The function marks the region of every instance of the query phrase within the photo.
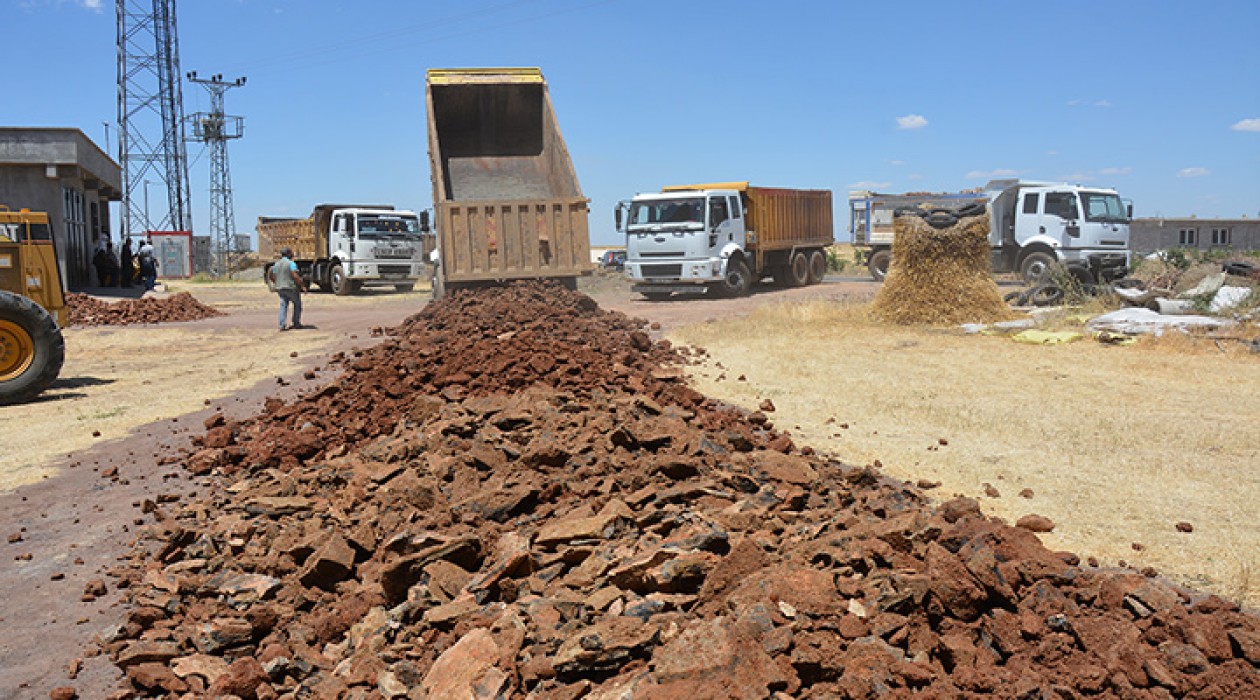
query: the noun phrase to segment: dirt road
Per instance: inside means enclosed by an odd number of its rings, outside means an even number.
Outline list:
[[[374,344],[373,329],[397,324],[427,303],[428,293],[377,293],[357,297],[307,296],[304,320],[315,329],[280,334],[275,331],[274,298],[257,284],[185,285],[201,301],[228,313],[224,317],[186,323],[120,328],[67,328],[67,363],[61,379],[39,403],[0,409],[0,532],[6,539],[4,560],[12,563],[0,568],[0,629],[0,689],[9,689],[5,697],[47,698],[51,688],[73,684],[82,697],[105,697],[117,687],[117,670],[102,658],[84,658],[92,640],[123,622],[113,591],[97,597],[83,595],[91,582],[111,583],[105,572],[128,548],[153,507],[192,497],[200,485],[168,457],[187,447],[209,416],[220,411],[230,418],[254,416],[268,397],[290,398],[335,376],[340,370],[327,364],[333,353]],[[648,303],[632,293],[618,276],[597,275],[580,286],[604,307],[658,323],[662,332],[681,325],[743,315],[760,306],[814,298],[869,298],[877,287],[861,279],[834,279],[814,287],[759,292],[744,300],[700,299]]]

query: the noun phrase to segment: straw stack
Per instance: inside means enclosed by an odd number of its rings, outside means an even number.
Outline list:
[[[934,228],[918,215],[898,216],[894,219],[894,237],[891,266],[873,305],[873,312],[879,320],[899,324],[928,324],[985,323],[1008,319],[1011,314],[990,274],[989,217],[983,214],[960,219],[954,225],[941,229]]]

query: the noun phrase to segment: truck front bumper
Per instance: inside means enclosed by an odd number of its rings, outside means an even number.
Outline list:
[[[642,260],[627,261],[625,271],[628,278],[637,285],[659,285],[680,286],[684,288],[710,284],[724,279],[726,271],[727,258],[707,258],[706,259],[672,260],[667,259],[646,261]]]
[[[380,284],[384,285],[402,283],[412,280],[417,280],[427,275],[427,266],[421,261],[405,261],[375,262],[352,262],[347,265],[346,275],[348,279],[355,280],[366,285]]]

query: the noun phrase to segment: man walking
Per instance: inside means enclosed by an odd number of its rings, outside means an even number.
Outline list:
[[[281,258],[269,269],[268,274],[280,299],[279,316],[279,331],[303,328],[301,321],[302,306],[300,294],[306,291],[306,287],[299,272],[296,264],[292,259],[293,254],[290,248],[286,247],[280,250]],[[286,319],[290,302],[293,306],[292,324],[286,327]]]
[[[154,248],[150,239],[145,238],[140,246],[138,254],[140,273],[143,280],[144,287],[146,291],[153,291],[155,288],[157,273],[157,264]]]

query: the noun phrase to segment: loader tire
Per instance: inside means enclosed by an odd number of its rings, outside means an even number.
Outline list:
[[[0,406],[30,401],[56,380],[64,362],[64,340],[53,316],[26,297],[0,291]]]

